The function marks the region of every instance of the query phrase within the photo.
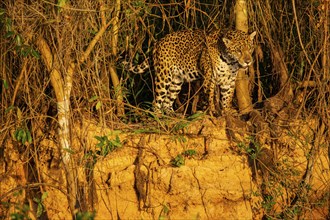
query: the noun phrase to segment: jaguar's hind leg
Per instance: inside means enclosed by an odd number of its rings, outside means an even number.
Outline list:
[[[164,73],[156,75],[155,80],[155,91],[153,105],[153,111],[156,113],[162,113],[162,112],[166,98],[167,99],[169,87],[170,87],[170,81],[168,80],[164,80],[164,79],[166,75],[167,74]]]
[[[170,113],[171,115],[174,111],[173,108],[173,104],[181,90],[183,82],[183,79],[179,76],[174,76],[169,86],[166,97],[163,103],[163,107],[165,111],[166,114]]]
[[[174,112],[173,108],[173,104],[178,95],[181,90],[182,85],[183,83],[183,79],[177,74],[173,74],[171,75],[167,75],[167,77],[162,77],[162,75],[156,76],[155,81],[155,98],[153,104],[154,110],[157,114],[161,112],[167,114],[171,114]],[[163,76],[166,75],[165,73]]]

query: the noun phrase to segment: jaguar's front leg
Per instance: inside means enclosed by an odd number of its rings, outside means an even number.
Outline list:
[[[232,79],[230,83],[225,85],[221,85],[220,87],[221,89],[221,93],[222,111],[224,113],[229,112],[231,110],[233,97],[234,96],[235,86],[235,79]]]
[[[214,113],[215,115],[216,113],[215,105],[214,103],[215,87],[215,83],[211,81],[209,87],[209,111],[212,117]]]

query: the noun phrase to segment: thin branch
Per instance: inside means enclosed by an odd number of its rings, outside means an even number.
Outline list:
[[[295,0],[292,0],[292,5],[293,9],[294,17],[295,22],[298,36],[299,42],[305,56],[307,61],[308,61],[309,65],[311,65],[311,61],[310,61],[304,46],[303,42],[302,42],[300,30],[297,16],[295,4]]]

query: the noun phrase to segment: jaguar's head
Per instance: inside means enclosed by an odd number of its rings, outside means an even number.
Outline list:
[[[227,59],[229,58],[230,62],[238,62],[241,68],[246,68],[250,65],[251,65],[253,61],[252,54],[254,50],[254,45],[253,41],[256,34],[256,31],[250,34],[248,34],[242,31],[238,30],[231,30],[226,33],[222,39],[223,42],[225,46],[225,48]]]

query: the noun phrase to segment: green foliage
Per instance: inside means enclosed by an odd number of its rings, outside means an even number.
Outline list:
[[[188,127],[188,125],[191,123],[188,121],[181,121],[176,124],[174,126],[172,130],[173,132],[177,132],[181,130],[183,130]]]
[[[61,12],[63,7],[65,7],[66,3],[66,0],[58,0],[57,2],[58,12]]]
[[[11,106],[8,107],[5,111],[6,114],[12,110],[16,108],[15,107],[11,105]]]
[[[62,149],[64,150],[64,151],[70,154],[74,154],[75,152],[72,148],[68,147]]]
[[[252,160],[256,160],[260,154],[262,150],[262,148],[258,142],[252,137],[249,137],[247,140],[248,144],[247,144],[243,142],[238,143],[238,148],[243,152],[247,154]]]
[[[29,218],[28,213],[30,210],[30,209],[29,205],[20,203],[3,203],[2,201],[1,206],[2,204],[5,208],[9,209],[11,205],[14,205],[15,209],[16,210],[12,213],[10,213],[10,219],[15,220],[29,220],[32,218]],[[22,195],[22,190],[18,190],[20,191],[15,191],[13,194],[14,197],[17,197]],[[1,216],[0,218],[2,219]]]
[[[98,142],[96,145],[97,150],[95,151],[90,150],[86,153],[85,154],[83,158],[86,162],[86,169],[91,170],[93,169],[93,167],[97,161],[98,156],[102,156],[104,157],[108,155],[110,153],[121,147],[122,147],[123,144],[118,135],[115,136],[117,137],[113,140],[108,140],[110,139],[106,136],[95,136],[94,138],[98,140]]]
[[[2,20],[5,13],[5,9],[1,8],[0,9],[0,22]]]
[[[14,137],[16,141],[20,142],[24,145],[27,142],[29,144],[33,143],[32,142],[32,137],[30,131],[26,128],[17,128],[15,132],[14,133]]]
[[[76,220],[93,220],[95,219],[95,215],[96,215],[95,211],[93,212],[78,212],[76,215]]]
[[[272,209],[273,211],[273,208],[276,203],[276,202],[273,196],[269,195],[267,195],[261,203],[262,207],[264,208],[267,213],[269,213]]]
[[[163,220],[168,219],[169,211],[170,213],[170,207],[169,209],[168,204],[163,204],[163,207],[159,216],[158,220]]]
[[[95,136],[95,138],[99,141],[96,146],[98,149],[96,152],[96,154],[103,156],[105,156],[117,149],[123,146],[122,145],[122,144],[118,135],[117,135],[115,139],[113,140],[109,140],[107,136]]]
[[[190,149],[185,151],[181,154],[184,156],[187,157],[192,157],[196,155],[197,154],[196,150]]]
[[[99,97],[96,95],[92,96],[89,100],[88,98],[88,102],[92,102],[98,99]]]
[[[13,220],[28,220],[32,219],[28,216],[28,213],[30,209],[30,207],[26,204],[22,204],[24,205],[16,205],[15,208],[15,212],[10,214],[10,218]]]
[[[28,204],[16,203],[4,203],[2,202],[3,207],[10,209],[10,208],[13,204],[15,208],[15,211],[12,213],[10,213],[10,219],[15,220],[29,220],[31,219],[28,214],[30,211],[30,207]],[[44,192],[41,196],[41,198],[33,198],[33,200],[36,204],[37,202],[37,210],[36,215],[39,219],[46,210],[44,205],[44,201],[48,196],[48,192]],[[13,193],[13,196],[16,197],[22,195],[22,190],[21,190]]]
[[[161,130],[157,129],[149,128],[151,129],[147,128],[145,129],[135,129],[133,132],[136,134],[140,134],[145,133],[143,134],[154,133],[160,133],[160,131]]]
[[[186,143],[187,141],[186,137],[183,135],[175,135],[171,136],[171,139],[175,141],[178,141],[180,143]]]
[[[24,43],[24,40],[20,34],[16,32],[14,28],[13,27],[11,18],[8,17],[7,18],[5,9],[0,8],[0,24],[4,26],[5,26],[5,30],[4,38],[7,38],[12,40],[12,41],[15,45],[16,52],[20,55],[24,57],[26,57],[29,55],[30,55],[38,59],[40,58],[40,55],[38,51],[34,50],[32,46],[29,45]]]
[[[84,155],[83,159],[87,161],[86,166],[86,168],[90,170],[93,169],[94,164],[95,165],[97,157],[97,154],[91,150],[90,150]]]
[[[177,156],[170,161],[170,164],[175,167],[180,167],[185,164],[185,160],[183,156],[180,154],[177,155]]]
[[[205,113],[203,112],[198,112],[192,115],[187,117],[187,120],[194,122],[193,121],[201,120],[204,115],[205,117]]]
[[[178,155],[170,161],[170,164],[174,167],[180,167],[184,165],[185,163],[185,158],[191,158],[197,154],[198,153],[194,150],[192,149],[188,149],[190,150],[187,150]]]
[[[131,6],[136,10],[132,10],[131,8],[126,9],[125,11],[125,15],[128,16],[132,15],[143,16],[146,12],[147,14],[151,13],[151,6],[150,8],[148,3],[147,5],[145,1],[137,0],[135,1],[131,1]],[[135,15],[135,14],[138,10],[138,14]]]
[[[95,95],[93,96],[89,99],[88,100],[89,104],[90,103],[97,101],[95,105],[95,109],[98,110],[102,107],[102,101],[97,99],[99,99],[99,96]]]
[[[19,45],[18,42],[16,48],[17,53],[24,57],[26,57],[30,55],[38,59],[40,58],[40,56],[39,52],[33,49],[30,45],[22,44],[21,45],[21,40]],[[20,35],[16,35],[17,38]]]
[[[2,82],[3,80],[3,85],[5,89],[8,89],[9,87],[7,80],[3,79]]]
[[[175,124],[171,130],[171,132],[173,132],[175,133],[186,129],[191,123],[196,121],[202,119],[202,117],[206,114],[198,112],[200,113],[196,113],[190,116],[183,120],[181,120],[177,123]]]
[[[44,212],[46,211],[43,203],[46,198],[47,198],[48,194],[48,192],[44,192],[39,200],[39,198],[34,198],[33,201],[35,201],[37,204],[37,217],[39,218],[43,213]]]

